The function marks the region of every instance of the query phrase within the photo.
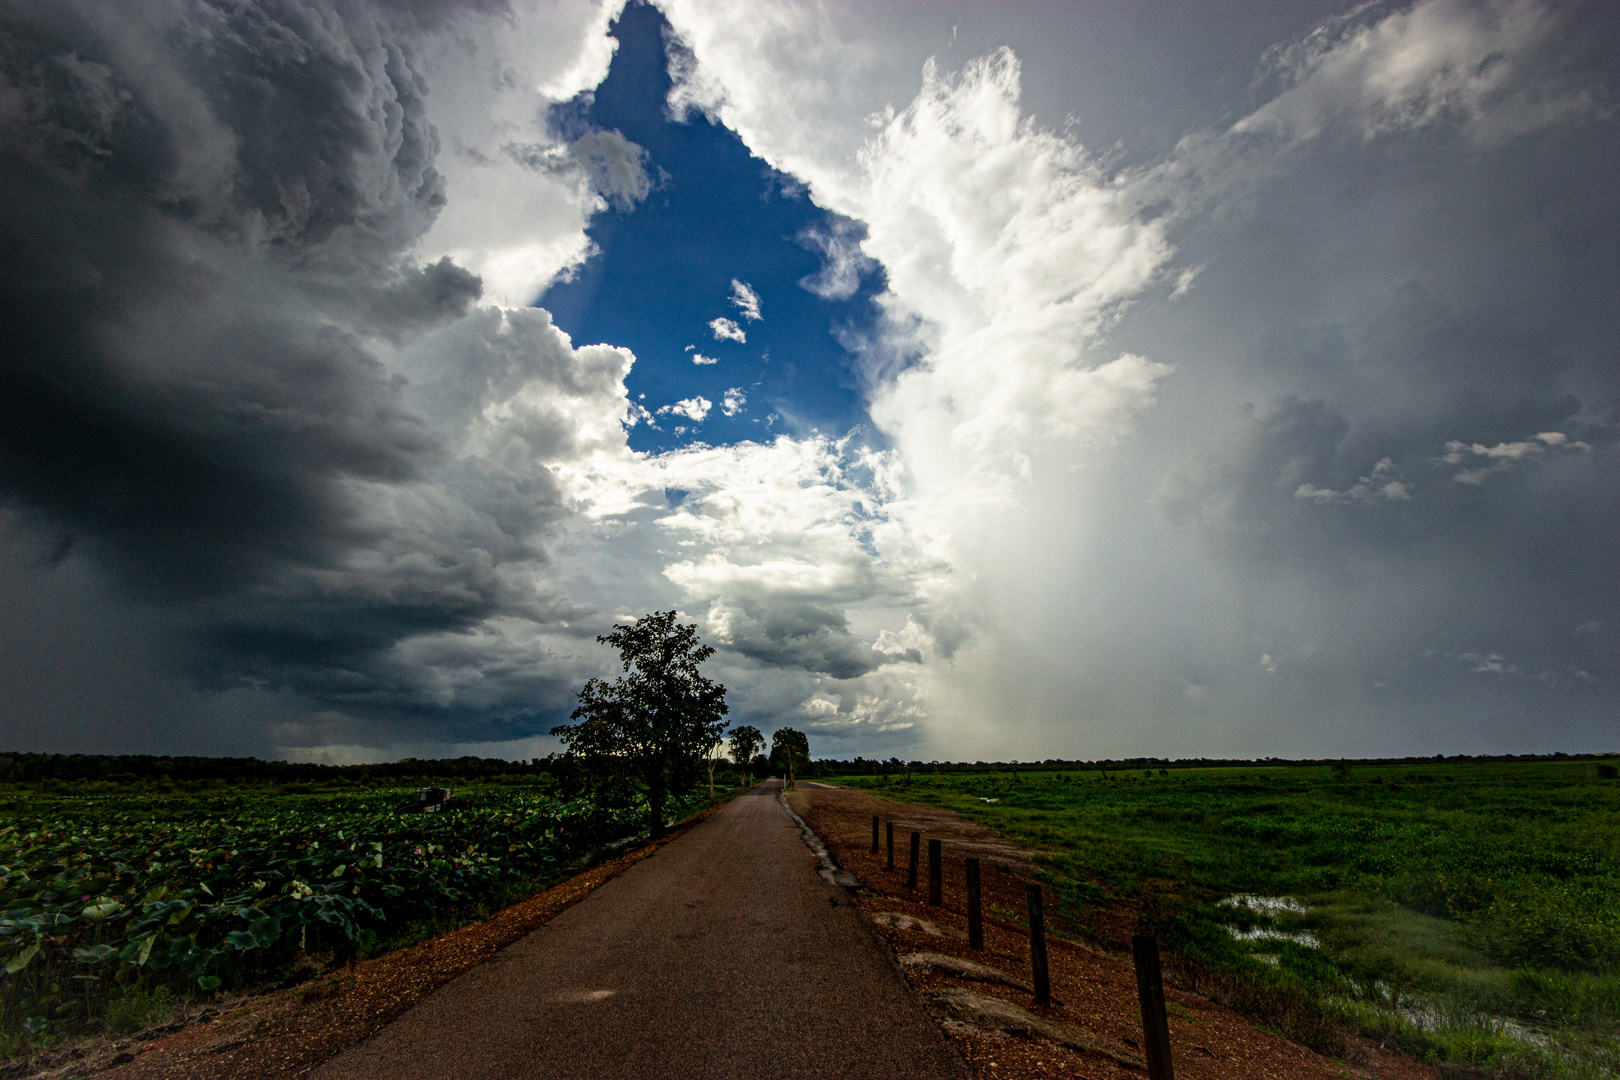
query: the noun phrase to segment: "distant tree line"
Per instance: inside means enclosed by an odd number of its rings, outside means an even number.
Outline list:
[[[567,785],[579,766],[561,753],[521,761],[469,756],[441,759],[408,758],[386,763],[336,765],[236,757],[0,753],[0,783],[103,781],[115,783],[222,781],[226,783],[400,785],[428,779],[453,783],[486,782],[548,776]],[[792,766],[800,777],[1050,771],[1078,772],[1236,767],[1336,766],[1342,759],[1170,759],[1150,758],[1079,760],[940,762],[891,758],[805,759],[796,746]],[[1422,757],[1350,759],[1350,765],[1389,766],[1477,762],[1484,763],[1600,760],[1615,755],[1554,753],[1543,755],[1461,755]],[[789,763],[780,752],[771,756],[756,751],[744,770],[754,778],[786,774]]]
[[[938,775],[998,772],[1041,772],[1132,771],[1169,769],[1284,767],[1329,767],[1341,764],[1342,758],[1288,759],[1272,757],[1253,759],[1220,758],[1170,759],[1147,757],[1120,759],[1046,759],[1039,761],[977,761],[971,762],[904,760],[899,758],[869,759],[860,756],[849,759],[814,758],[799,770],[800,777],[827,777],[865,775]],[[1599,753],[1569,755],[1563,752],[1539,755],[1445,755],[1349,759],[1350,764],[1361,766],[1390,766],[1477,762],[1484,763],[1600,760],[1614,755]]]
[[[557,755],[520,761],[470,756],[447,759],[407,758],[387,763],[336,765],[238,757],[0,753],[0,782],[20,783],[47,780],[133,782],[154,781],[192,782],[220,780],[229,783],[342,783],[391,785],[422,777],[465,782],[556,773],[560,764]]]

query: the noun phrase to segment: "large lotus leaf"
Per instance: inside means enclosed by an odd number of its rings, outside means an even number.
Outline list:
[[[130,941],[119,954],[119,958],[122,962],[140,966],[145,965],[159,936],[159,932],[154,930]]]
[[[124,904],[118,900],[109,898],[96,901],[86,906],[81,913],[84,918],[97,922],[106,921],[124,910]]]
[[[72,954],[74,960],[81,963],[105,962],[118,956],[118,950],[107,944],[98,944],[88,948],[75,949]]]
[[[6,963],[4,970],[7,975],[13,975],[23,970],[40,950],[43,941],[36,940]]]

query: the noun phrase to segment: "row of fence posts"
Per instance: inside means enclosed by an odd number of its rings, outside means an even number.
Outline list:
[[[1133,956],[1144,1035],[1143,1045],[1150,1080],[1173,1080],[1166,1007],[1157,940],[1151,935],[1135,935],[1132,940]],[[1028,884],[1026,894],[1033,986],[1037,1005],[1049,1006],[1051,1001],[1042,887],[1038,884]],[[980,860],[966,857],[965,868],[969,948],[983,950]],[[928,849],[929,859],[928,904],[942,906],[942,841],[931,838]],[[913,830],[910,835],[906,888],[917,888],[921,834]],[[895,847],[894,822],[886,823],[887,869],[895,870]],[[880,817],[872,816],[872,854],[879,853]]]

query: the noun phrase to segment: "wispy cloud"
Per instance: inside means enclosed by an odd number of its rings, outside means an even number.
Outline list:
[[[1520,680],[1541,684],[1551,688],[1581,685],[1594,686],[1601,681],[1584,669],[1568,666],[1561,672],[1516,661],[1500,652],[1465,652],[1439,654],[1467,667],[1468,671],[1473,674]]]
[[[717,317],[708,324],[715,340],[729,340],[741,343],[746,343],[746,333],[737,323],[730,319],[723,317]]]
[[[859,222],[835,215],[830,226],[814,226],[806,229],[796,238],[801,245],[822,252],[823,264],[817,272],[800,279],[799,286],[827,300],[848,300],[859,290],[862,277],[876,269],[878,264],[860,249],[866,228]]]
[[[1562,432],[1542,432],[1529,439],[1509,443],[1504,442],[1489,446],[1479,443],[1466,443],[1460,440],[1452,440],[1446,443],[1446,453],[1435,461],[1437,465],[1456,466],[1472,459],[1481,463],[1476,467],[1459,471],[1452,478],[1453,482],[1477,486],[1483,484],[1487,476],[1509,470],[1517,463],[1540,456],[1549,449],[1568,451],[1591,451],[1590,445],[1582,441],[1572,441]]]
[[[758,321],[762,319],[760,298],[757,293],[749,284],[734,278],[731,282],[731,303],[738,308],[746,321]]]
[[[1394,478],[1396,470],[1393,460],[1387,456],[1375,464],[1370,473],[1359,478],[1355,485],[1340,491],[1315,486],[1309,483],[1301,483],[1293,494],[1295,498],[1309,500],[1320,504],[1370,501],[1374,500],[1405,501],[1411,498],[1411,485]]]

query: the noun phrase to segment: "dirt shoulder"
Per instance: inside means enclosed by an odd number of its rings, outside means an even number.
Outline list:
[[[983,964],[1026,984],[1030,978],[1028,939],[1024,929],[1025,889],[1037,874],[1033,854],[946,810],[880,799],[860,791],[802,783],[788,800],[822,838],[840,865],[854,873],[866,887],[858,899],[880,936],[892,947],[913,987],[926,996],[958,990],[1010,1003],[1040,1018],[1095,1034],[1101,1043],[1137,1048],[1142,1028],[1131,960],[1048,936],[1052,1007],[1039,1008],[1028,990],[948,973],[946,961],[916,961],[916,953]],[[1174,1071],[1179,1080],[1248,1080],[1252,1078],[1433,1080],[1437,1071],[1362,1041],[1352,1045],[1353,1062],[1329,1059],[1256,1027],[1239,1015],[1187,990],[1166,986]],[[1060,1046],[1049,1040],[992,1032],[947,1018],[946,1031],[979,1077],[1012,1080],[1064,1077],[1139,1079],[1144,1074],[1103,1053]],[[967,947],[964,861],[968,857],[980,858],[985,950]],[[927,905],[927,843],[942,840],[943,873],[942,906]],[[871,819],[895,823],[895,869],[887,869],[885,852],[871,853]],[[913,829],[921,834],[922,848],[916,889],[905,887],[910,834]],[[1062,919],[1047,917],[1052,933],[1066,932]],[[918,919],[941,933],[915,926]]]
[[[600,864],[492,916],[423,943],[324,974],[291,989],[224,1000],[196,1014],[195,1021],[176,1031],[162,1029],[53,1054],[54,1061],[35,1061],[35,1072],[14,1074],[59,1080],[101,1073],[123,1080],[287,1080],[305,1076],[332,1056],[362,1040],[404,1013],[425,996],[519,940],[589,894],[592,890],[658,850],[712,813],[711,808],[672,828],[665,836]]]

